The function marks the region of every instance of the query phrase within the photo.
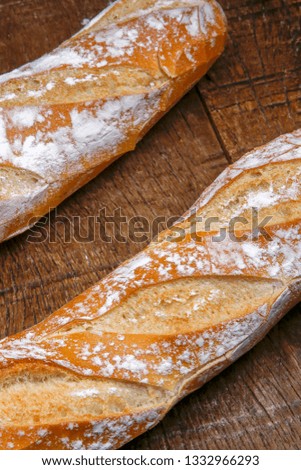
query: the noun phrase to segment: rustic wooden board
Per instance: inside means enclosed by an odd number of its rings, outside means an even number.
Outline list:
[[[96,217],[104,207],[110,216],[117,207],[123,215],[130,218],[138,215],[152,221],[158,216],[171,217],[180,215],[193,203],[203,189],[231,162],[256,145],[262,144],[282,133],[300,127],[300,51],[300,33],[298,29],[300,2],[293,0],[221,0],[229,21],[230,36],[226,52],[209,73],[146,137],[136,150],[115,163],[100,176],[61,205],[55,214],[51,215],[41,233],[47,233],[51,239],[43,243],[28,243],[28,233],[0,245],[0,337],[16,332],[41,320],[145,246],[147,241],[135,242],[124,227],[125,242],[105,243],[101,233],[91,230],[91,217]],[[225,448],[256,449],[293,449],[301,446],[301,401],[300,378],[301,351],[300,336],[301,316],[299,306],[286,316],[258,346],[210,383],[177,405],[157,427],[129,444],[127,449],[221,449]],[[79,29],[83,19],[93,17],[108,2],[101,0],[0,0],[0,73],[5,72],[50,50]],[[85,225],[90,227],[87,240],[81,243],[73,237],[70,243],[64,242],[64,235],[77,228],[77,221],[73,219],[72,226],[63,218],[80,216],[83,225],[81,235],[85,237]]]

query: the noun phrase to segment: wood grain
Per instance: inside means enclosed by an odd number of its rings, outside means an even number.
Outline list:
[[[158,227],[137,244],[125,223],[121,234],[126,240],[109,243],[103,239],[103,208],[110,217],[116,208],[129,219],[139,216],[151,223],[159,216],[165,217],[162,229],[168,218],[181,215],[195,200],[203,189],[231,162],[256,145],[261,145],[277,135],[300,127],[300,31],[297,26],[301,3],[293,0],[283,1],[222,0],[228,18],[230,35],[226,52],[209,73],[145,138],[134,151],[115,163],[96,179],[62,204],[46,221],[39,234],[47,234],[48,239],[42,243],[28,243],[28,232],[0,246],[0,337],[22,330],[41,320],[117,266],[120,262],[138,252],[157,231]],[[295,449],[301,446],[301,401],[300,378],[301,351],[300,330],[301,322],[300,307],[295,307],[258,346],[214,380],[176,406],[156,428],[127,445],[126,449],[236,449]],[[108,2],[99,0],[0,0],[0,73],[5,72],[50,50],[79,29],[83,19],[93,17]],[[99,214],[102,224],[93,223]],[[78,219],[73,217],[80,217],[81,224],[79,233]],[[70,243],[65,242],[71,233]],[[109,233],[114,231],[111,223]]]
[[[229,25],[229,38],[227,50],[205,79],[200,82],[198,88],[205,102],[209,118],[218,136],[223,149],[231,160],[235,160],[248,151],[276,137],[282,133],[291,131],[301,126],[301,103],[300,74],[301,70],[300,33],[301,3],[295,0],[269,0],[265,1],[239,0],[225,0],[221,2],[225,10]]]

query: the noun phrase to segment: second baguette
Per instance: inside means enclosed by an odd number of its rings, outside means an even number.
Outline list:
[[[288,310],[301,299],[301,191],[300,187],[301,165],[301,131],[281,137],[250,153],[226,170],[201,197],[190,212],[170,230],[162,233],[159,242],[154,243],[41,323],[28,330],[0,342],[0,449],[116,449],[156,424],[177,401],[203,384],[256,344]],[[258,209],[260,222],[265,221],[265,226],[252,227],[253,207]],[[238,230],[232,230],[230,223],[236,220]],[[204,226],[211,219],[213,223],[210,230]]]
[[[42,216],[99,173],[119,156],[135,148],[136,144],[164,113],[188,91],[204,74],[224,49],[226,31],[225,18],[221,9],[215,0],[118,0],[98,16],[84,29],[51,53],[6,75],[0,76],[0,242],[25,230]]]

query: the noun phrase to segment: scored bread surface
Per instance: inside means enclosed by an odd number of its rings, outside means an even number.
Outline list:
[[[207,71],[223,50],[226,36],[226,27],[224,14],[215,0],[119,0],[99,15],[81,31],[52,52],[33,62],[0,77],[0,242],[23,231],[76,190],[94,177],[119,156],[135,148],[136,144],[164,113],[188,91]]]
[[[301,226],[300,219],[301,197],[300,181],[301,163],[301,130],[283,136],[251,152],[225,170],[200,198],[188,213],[170,229],[164,232],[143,251],[122,265],[98,283],[39,324],[28,330],[0,342],[0,448],[5,449],[116,449],[156,424],[178,400],[202,385],[258,342],[281,317],[301,299]],[[256,232],[251,223],[255,207],[260,222],[265,219],[264,229]],[[203,220],[214,216],[220,219],[207,231]],[[236,217],[237,224],[234,229],[229,223]]]

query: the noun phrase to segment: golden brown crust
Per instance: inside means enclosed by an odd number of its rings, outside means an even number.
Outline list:
[[[0,342],[0,408],[6,408],[6,417],[0,420],[0,448],[50,448],[54,449],[93,448],[116,448],[156,424],[177,401],[206,382],[258,342],[287,311],[300,300],[301,222],[300,214],[301,200],[300,178],[301,172],[301,130],[283,136],[250,153],[224,171],[179,223],[170,230],[163,232],[159,240],[42,322],[26,331]],[[221,228],[226,228],[226,237],[216,241],[217,229],[205,232],[201,223],[194,225],[193,217],[210,216],[217,212]],[[256,205],[260,216],[269,212],[272,217],[257,235],[250,225],[251,209]],[[231,231],[226,223],[242,213],[246,219],[245,226]],[[175,232],[179,238],[171,238]]]
[[[118,157],[135,148],[137,143],[144,135],[204,74],[221,53],[224,47],[226,34],[225,17],[215,0],[175,1],[164,0],[140,1],[119,0],[80,32],[51,53],[0,78],[0,174],[10,168],[11,174],[8,179],[12,184],[0,190],[0,242],[21,232],[75,191],[94,177]],[[34,173],[35,185],[29,184]]]

